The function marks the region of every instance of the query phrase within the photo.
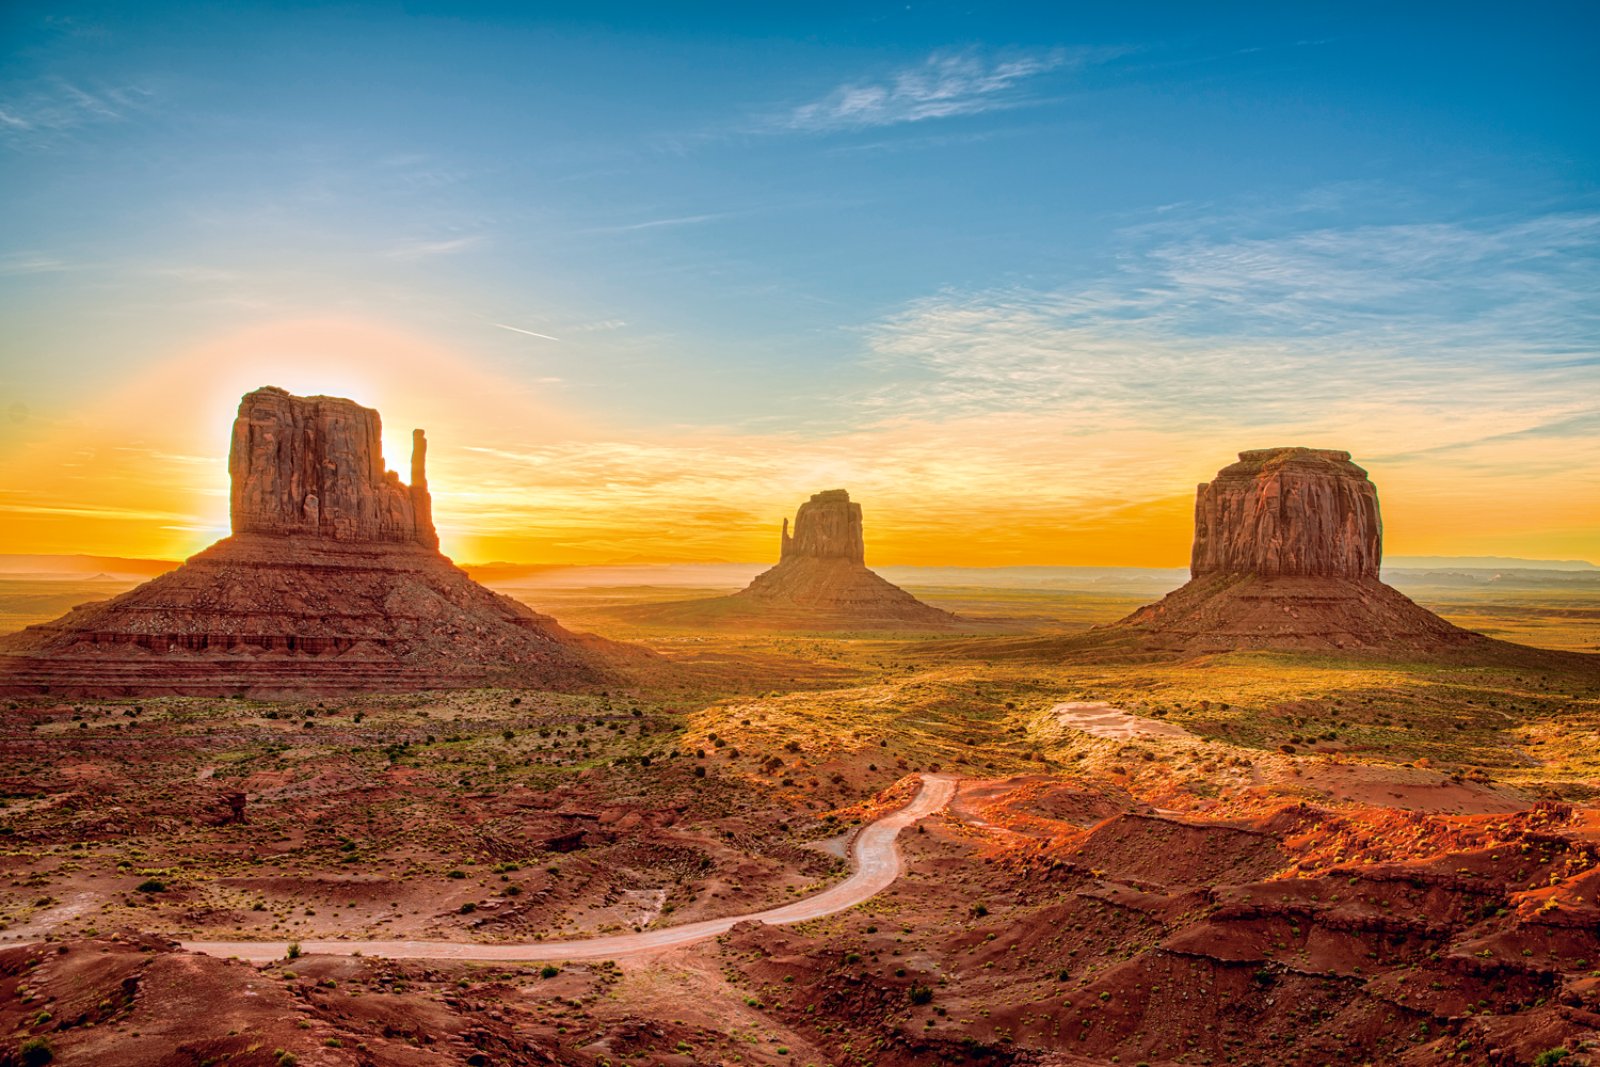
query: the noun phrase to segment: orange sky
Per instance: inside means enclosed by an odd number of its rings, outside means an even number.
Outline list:
[[[1353,408],[1334,432],[1304,433],[1289,425],[1265,425],[1220,435],[1208,428],[1150,425],[1114,412],[1084,425],[1049,411],[992,411],[940,418],[900,415],[821,433],[684,426],[631,426],[575,404],[545,386],[513,383],[430,341],[359,322],[317,320],[256,327],[200,344],[160,365],[86,390],[81,403],[9,425],[0,473],[0,552],[184,557],[227,533],[226,448],[239,395],[262,384],[350,397],[383,413],[388,464],[405,471],[412,427],[427,428],[437,519],[446,552],[461,562],[595,563],[631,559],[760,561],[775,558],[778,525],[810,492],[845,487],[865,506],[870,563],[934,565],[1063,564],[1177,566],[1187,563],[1193,489],[1244,448],[1294,444],[1349,448],[1380,485],[1388,553],[1595,559],[1600,503],[1593,474],[1550,463],[1537,436],[1457,444],[1448,415],[1385,421]]]

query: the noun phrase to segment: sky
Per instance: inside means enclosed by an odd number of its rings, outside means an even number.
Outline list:
[[[865,509],[869,564],[1181,566],[1188,558],[1194,488],[1244,449],[1293,444],[1348,449],[1379,485],[1388,553],[1600,560],[1600,11],[1594,4],[479,4],[10,4],[0,13],[0,550],[181,558],[227,533],[227,432],[241,393],[262,385],[350,397],[383,413],[388,465],[406,472],[411,427],[428,429],[430,479],[444,550],[457,560],[568,563],[775,559],[780,519],[818,489],[848,488]]]

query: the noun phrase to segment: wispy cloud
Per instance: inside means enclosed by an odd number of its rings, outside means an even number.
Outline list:
[[[882,419],[975,417],[1001,412],[1055,417],[1067,433],[1149,426],[1177,435],[1201,433],[1348,441],[1382,456],[1419,455],[1426,451],[1557,437],[1600,462],[1600,439],[1592,417],[1600,390],[1600,312],[1591,295],[1600,289],[1600,215],[1560,214],[1521,219],[1315,229],[1250,239],[1198,236],[1125,248],[1120,271],[1091,285],[1054,291],[1020,289],[940,295],[916,302],[867,329],[868,352],[887,383],[861,398]]]
[[[148,89],[132,85],[109,87],[86,86],[60,78],[50,78],[35,85],[0,96],[0,140],[15,145],[48,143],[74,130],[91,125],[123,121],[147,109],[153,94]]]
[[[716,212],[710,213],[665,217],[624,224],[595,227],[584,232],[596,234],[616,234],[663,228],[673,228],[697,225],[721,220],[748,213],[744,212]]]
[[[889,126],[1019,107],[1041,102],[1038,83],[1044,75],[1113,57],[1120,52],[1108,49],[1056,49],[992,57],[976,51],[935,53],[916,66],[905,68],[878,79],[843,84],[819,99],[792,108],[770,119],[769,127],[805,132],[825,132]]]
[[[491,323],[497,327],[506,330],[558,343],[560,339],[553,336],[502,323]]]
[[[21,276],[64,272],[73,269],[69,264],[52,256],[30,253],[0,254],[0,276]]]
[[[476,235],[440,240],[406,242],[393,247],[387,253],[389,258],[404,262],[416,261],[429,258],[459,254],[480,245],[483,241],[482,235]]]

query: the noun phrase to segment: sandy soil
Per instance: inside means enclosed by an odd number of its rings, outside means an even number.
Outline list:
[[[944,807],[955,793],[957,779],[948,775],[924,775],[922,787],[910,804],[869,824],[856,837],[852,851],[854,871],[850,879],[810,898],[780,907],[646,932],[580,940],[488,945],[471,943],[414,941],[311,941],[300,943],[301,952],[330,955],[360,955],[390,958],[504,961],[615,959],[644,955],[697,942],[725,933],[739,922],[752,921],[769,924],[789,924],[815,919],[854,907],[886,889],[901,873],[902,863],[896,840],[901,830]],[[285,958],[289,942],[185,942],[183,948],[211,955],[261,961]]]
[[[1103,739],[1128,740],[1161,738],[1176,739],[1193,739],[1194,735],[1176,724],[1138,716],[1103,702],[1064,702],[1055,705],[1051,710],[1061,724]]]

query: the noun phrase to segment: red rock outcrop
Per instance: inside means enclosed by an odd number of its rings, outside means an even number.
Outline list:
[[[865,553],[861,505],[851,501],[846,490],[830,490],[816,493],[797,510],[792,537],[787,517],[783,522],[780,545],[780,562],[793,558],[840,559],[864,566]]]
[[[757,629],[816,630],[946,630],[962,622],[949,612],[929,606],[866,567],[861,505],[851,501],[845,489],[816,493],[798,509],[792,526],[785,518],[780,535],[780,559],[777,565],[755,577],[747,588],[731,596],[649,606],[623,612],[629,619],[681,626],[734,626]]]
[[[786,519],[781,534],[779,564],[756,577],[746,589],[732,597],[774,620],[804,620],[829,627],[943,629],[957,622],[952,614],[925,604],[866,567],[861,505],[850,500],[847,490],[830,490],[815,494],[796,511],[792,537]]]
[[[1346,649],[1407,653],[1489,644],[1488,639],[1450,624],[1379,580],[1381,523],[1376,487],[1344,451],[1286,447],[1241,452],[1238,461],[1198,487],[1190,583],[1117,623],[1086,634],[1085,645],[1129,644],[1129,651],[1223,652],[1243,648]]]
[[[1381,555],[1381,526],[1376,489],[1364,470],[1353,463],[1347,451],[1288,447],[1241,452],[1238,462],[1222,469],[1213,481],[1197,487],[1191,575],[1196,578],[1225,573],[1283,576],[1378,578]]]
[[[382,453],[382,426],[378,412],[339,397],[296,397],[276,387],[264,387],[243,396],[233,428],[229,460],[232,529],[235,533],[306,534],[346,541],[414,542],[437,547],[425,477],[426,442],[422,430],[414,430],[411,487],[401,484],[397,472],[386,470]]]
[[[69,695],[271,695],[310,692],[422,689],[491,684],[566,686],[595,680],[611,657],[629,654],[625,647],[564,630],[556,621],[474,582],[439,552],[425,472],[426,443],[422,430],[414,431],[411,486],[384,467],[378,413],[341,398],[295,396],[269,387],[245,395],[234,426],[230,457],[233,533],[171,571],[111,600],[82,605],[60,619],[0,639],[0,692]]]

